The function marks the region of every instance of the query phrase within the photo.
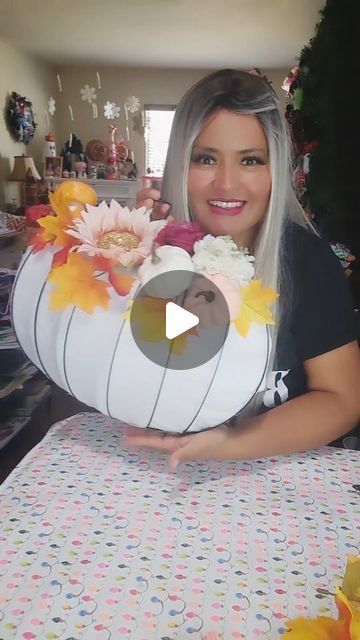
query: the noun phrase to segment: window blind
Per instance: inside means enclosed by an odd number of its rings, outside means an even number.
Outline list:
[[[175,105],[145,105],[145,151],[146,155],[145,160],[145,172],[151,175],[162,176],[164,168],[169,140],[170,133],[175,110]]]

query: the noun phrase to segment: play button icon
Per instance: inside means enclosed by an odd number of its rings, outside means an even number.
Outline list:
[[[200,274],[174,270],[156,276],[139,289],[131,306],[130,319],[131,332],[136,345],[144,355],[154,363],[166,369],[184,370],[200,366],[212,359],[222,349],[228,333],[230,321],[228,305],[221,291],[211,280]]]
[[[199,318],[185,309],[172,302],[168,302],[166,305],[166,338],[171,340],[186,332],[199,324]]]

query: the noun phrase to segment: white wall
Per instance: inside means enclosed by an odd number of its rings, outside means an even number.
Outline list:
[[[32,101],[38,124],[33,141],[28,145],[21,144],[13,140],[6,127],[5,118],[0,118],[0,208],[13,197],[18,197],[18,185],[6,181],[11,170],[14,155],[32,155],[40,173],[42,173],[42,153],[44,137],[49,129],[45,115],[50,95],[56,99],[56,111],[54,117],[50,116],[50,130],[56,135],[57,155],[72,132],[82,141],[84,148],[90,139],[99,139],[105,142],[109,140],[108,125],[112,122],[118,127],[118,131],[126,140],[126,123],[123,105],[128,96],[134,95],[140,99],[141,104],[152,103],[176,104],[187,89],[195,82],[209,72],[208,70],[132,68],[117,66],[93,65],[70,65],[54,68],[0,41],[0,103],[5,106],[7,97],[13,90],[26,96]],[[144,173],[145,146],[143,137],[132,129],[132,121],[129,115],[130,148],[133,152],[140,176]],[[285,94],[280,87],[288,69],[272,70],[261,69],[272,83],[285,109]],[[97,96],[98,118],[93,118],[92,107],[81,99],[80,88],[86,84],[96,87]],[[104,116],[103,106],[108,100],[121,106],[120,118],[109,122]],[[60,76],[62,90],[60,93],[56,74]],[[101,89],[98,88],[97,71],[100,77]],[[71,121],[69,104],[75,120]]]
[[[81,66],[60,66],[56,71],[60,76],[63,92],[56,91],[57,106],[56,119],[56,127],[58,134],[57,146],[59,150],[69,137],[70,132],[74,133],[81,141],[84,147],[90,139],[99,139],[106,142],[110,139],[108,129],[110,122],[118,126],[118,132],[126,139],[126,123],[123,105],[127,97],[133,95],[139,98],[142,105],[147,103],[168,104],[176,104],[190,86],[211,71],[202,69],[192,70],[137,68],[130,68],[115,66]],[[133,151],[140,175],[144,174],[144,164],[145,150],[143,137],[137,132],[132,130],[132,120],[129,124],[130,136],[130,146]],[[285,109],[285,94],[281,89],[281,84],[288,71],[289,70],[261,70],[268,76]],[[97,98],[98,118],[93,118],[92,106],[81,99],[80,89],[86,84],[96,88]],[[104,117],[103,106],[107,101],[114,102],[121,107],[120,118],[111,121]],[[69,105],[71,106],[75,121],[71,121]],[[101,89],[98,88],[97,71],[100,76]]]

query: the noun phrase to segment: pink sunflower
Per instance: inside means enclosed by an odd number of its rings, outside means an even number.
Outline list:
[[[101,256],[105,258],[114,260],[126,267],[141,264],[151,252],[152,245],[157,235],[167,224],[167,220],[150,221],[150,214],[145,207],[130,210],[112,199],[109,206],[104,201],[98,206],[87,205],[87,211],[82,211],[81,216],[73,220],[72,226],[67,229],[66,233],[76,238],[80,244],[76,247],[76,251],[86,253],[91,256]]]

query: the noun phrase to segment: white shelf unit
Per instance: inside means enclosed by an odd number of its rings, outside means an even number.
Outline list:
[[[98,202],[114,199],[124,206],[131,208],[135,207],[136,199],[136,195],[141,188],[141,180],[116,180],[94,179],[83,179],[78,178],[78,179],[94,188],[97,194]],[[52,183],[55,186],[69,179],[67,178],[53,178],[45,178],[45,181],[50,187]]]

